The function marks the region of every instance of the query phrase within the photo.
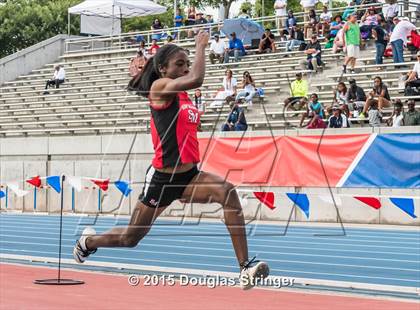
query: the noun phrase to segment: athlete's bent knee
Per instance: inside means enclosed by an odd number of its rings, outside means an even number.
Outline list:
[[[228,182],[226,182],[222,185],[222,188],[219,192],[216,198],[216,202],[217,202],[223,205],[227,204],[228,200],[231,199],[232,195],[235,195],[235,189],[234,185]]]
[[[120,245],[123,247],[133,248],[133,247],[137,246],[137,245],[140,241],[143,238],[144,234],[140,235],[132,234],[125,234],[120,237]]]

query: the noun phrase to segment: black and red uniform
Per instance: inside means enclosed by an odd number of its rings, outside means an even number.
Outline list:
[[[199,150],[199,144],[197,138],[197,128],[200,120],[199,111],[192,102],[186,92],[179,92],[172,102],[162,105],[156,105],[150,102],[151,116],[151,130],[152,138],[155,154],[151,165],[147,171],[143,191],[139,198],[144,204],[150,207],[160,207],[167,206],[175,200],[181,198],[185,188],[199,171],[195,165],[191,170],[181,173],[165,173],[155,170],[155,168],[176,167],[183,164],[192,163],[196,164],[200,161]]]

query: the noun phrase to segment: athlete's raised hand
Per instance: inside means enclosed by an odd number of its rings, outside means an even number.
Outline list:
[[[201,30],[200,30],[196,37],[196,44],[197,48],[198,46],[203,47],[201,46],[207,47],[209,40],[209,33],[207,31]]]

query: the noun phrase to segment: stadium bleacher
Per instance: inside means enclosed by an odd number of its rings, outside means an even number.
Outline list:
[[[92,50],[91,48],[75,51],[69,51],[60,57],[55,64],[62,64],[66,70],[66,82],[58,89],[50,89],[50,95],[43,95],[46,80],[51,77],[53,64],[49,64],[13,81],[5,82],[0,89],[0,103],[3,108],[3,113],[0,117],[0,136],[83,134],[109,132],[149,131],[149,112],[146,100],[127,90],[129,60],[135,55],[136,47],[120,44],[109,49]],[[246,111],[250,131],[255,128],[264,129],[271,127],[281,128],[298,125],[300,116],[296,112],[284,111],[283,100],[289,96],[289,85],[297,71],[302,72],[298,62],[306,57],[301,51],[286,52],[280,48],[276,53],[260,54],[250,53],[237,63],[233,62],[225,64],[210,64],[208,58],[206,77],[201,90],[206,102],[211,102],[212,98],[221,85],[226,67],[230,68],[238,81],[245,70],[249,71],[256,82],[256,86],[264,89],[265,97]],[[322,73],[314,74],[306,70],[306,77],[310,83],[310,92],[317,92],[324,107],[331,105],[336,84],[339,80],[347,82],[349,78],[356,78],[358,84],[367,91],[371,89],[373,77],[380,75],[389,88],[391,98],[404,100],[409,98],[418,99],[417,97],[404,97],[403,90],[398,87],[399,76],[412,68],[414,58],[409,53],[405,53],[406,69],[396,68],[391,59],[386,59],[381,71],[373,64],[372,42],[362,53],[362,57],[358,61],[356,74],[341,74],[341,65],[344,57],[343,53],[334,54],[332,49],[324,49],[322,57],[326,67]],[[202,130],[211,130],[215,125],[218,130],[228,115],[229,108],[225,105],[223,108],[213,109],[208,108],[202,118]],[[190,59],[194,58],[194,39],[183,39],[181,45],[190,51]],[[86,39],[73,40],[70,43],[82,45]],[[385,110],[385,119],[393,110],[389,108]],[[362,122],[354,121],[355,126],[366,125]],[[105,41],[111,39],[106,37],[97,39]],[[135,34],[126,34],[127,38]],[[142,34],[147,36],[149,31]]]

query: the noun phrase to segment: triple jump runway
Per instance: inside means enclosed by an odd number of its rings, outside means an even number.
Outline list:
[[[67,309],[75,306],[93,309],[118,309],[129,306],[135,309],[277,309],[285,308],[296,309],[419,309],[420,259],[420,234],[417,228],[346,228],[347,235],[340,237],[341,230],[339,226],[306,226],[292,225],[284,235],[286,225],[263,224],[255,222],[247,224],[250,257],[255,254],[270,265],[270,280],[263,285],[250,291],[242,291],[232,282],[238,275],[238,268],[228,232],[224,223],[203,221],[158,220],[149,233],[135,249],[118,248],[100,249],[84,265],[76,265],[72,258],[72,249],[84,226],[91,225],[100,233],[115,226],[128,224],[127,218],[97,217],[65,216],[63,222],[62,256],[64,269],[61,277],[85,280],[86,284],[78,286],[56,287],[31,284],[34,279],[55,278],[58,254],[59,216],[12,214],[1,213],[0,218],[0,240],[1,270],[0,309]],[[218,278],[215,289],[209,287],[216,282],[204,281],[197,283],[203,274],[213,279]],[[135,286],[128,284],[130,274],[140,282]]]

